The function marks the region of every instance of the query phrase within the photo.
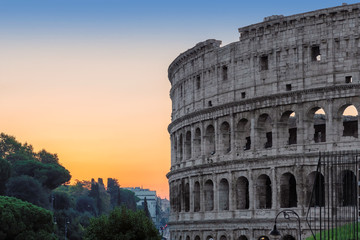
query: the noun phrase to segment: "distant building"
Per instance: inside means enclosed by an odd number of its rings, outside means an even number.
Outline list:
[[[161,210],[164,212],[165,212],[169,211],[170,207],[170,202],[169,200],[165,198],[163,199],[159,198],[160,206]]]
[[[152,191],[148,189],[144,189],[139,187],[134,187],[136,188],[125,188],[135,193],[135,196],[139,198],[141,200],[137,202],[137,206],[143,206],[144,202],[145,197],[146,198],[148,206],[148,209],[150,213],[152,219],[155,224],[157,219],[156,204],[157,200],[156,191]]]

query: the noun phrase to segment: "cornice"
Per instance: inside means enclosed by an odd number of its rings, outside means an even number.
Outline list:
[[[355,89],[360,89],[360,84],[344,84],[340,85],[337,85],[325,87],[314,88],[294,91],[274,94],[270,95],[257,97],[228,103],[196,111],[188,114],[184,116],[178,118],[170,123],[168,127],[168,132],[171,133],[171,131],[176,125],[189,120],[203,116],[208,114],[214,116],[211,118],[214,118],[216,112],[220,111],[227,110],[227,112],[238,112],[234,108],[239,106],[250,105],[254,105],[249,108],[251,109],[246,109],[246,111],[250,111],[259,108],[259,105],[263,105],[264,102],[275,101],[277,100],[291,97],[304,98],[304,96],[313,93],[326,93],[340,90]],[[278,105],[280,104],[269,104],[272,106]],[[265,105],[260,108],[266,107]]]
[[[204,170],[210,168],[219,167],[227,165],[232,165],[243,164],[245,160],[248,164],[252,162],[256,162],[267,159],[267,161],[283,159],[296,158],[304,158],[315,157],[319,157],[319,153],[317,152],[311,152],[307,153],[303,153],[289,154],[277,155],[265,156],[248,158],[242,159],[244,158],[228,161],[224,161],[209,163],[202,164],[186,167],[181,168],[181,169],[172,170],[165,176],[169,179],[172,176],[178,174],[184,173],[190,171],[197,171]]]

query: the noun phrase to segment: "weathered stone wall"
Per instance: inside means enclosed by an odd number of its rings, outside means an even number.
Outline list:
[[[344,110],[351,106],[360,110],[360,9],[360,4],[353,4],[285,17],[277,16],[266,18],[264,22],[240,28],[240,40],[220,48],[221,41],[208,40],[179,55],[169,67],[169,79],[172,85],[170,93],[172,101],[172,122],[169,126],[171,141],[171,170],[169,175],[171,210],[171,239],[206,239],[210,236],[216,239],[257,239],[269,232],[276,214],[282,209],[291,208],[305,218],[319,151],[332,151],[358,149],[360,145],[358,137],[359,122],[357,117],[344,117]],[[296,223],[289,222],[289,228],[283,231],[284,235],[298,236]],[[308,228],[303,220],[303,235],[309,235]]]

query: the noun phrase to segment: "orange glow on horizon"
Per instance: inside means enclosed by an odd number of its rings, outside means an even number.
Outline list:
[[[36,151],[43,149],[58,154],[61,164],[69,170],[72,176],[72,183],[76,180],[86,180],[102,178],[106,184],[107,178],[116,178],[122,187],[142,187],[157,191],[158,196],[168,198],[168,183],[166,176],[170,168],[170,145],[167,127],[170,122],[171,105],[169,95],[170,84],[167,78],[167,62],[149,62],[133,52],[129,56],[117,55],[110,51],[77,46],[73,47],[69,46],[66,50],[60,49],[49,51],[38,51],[38,48],[13,50],[6,61],[0,59],[0,107],[2,114],[0,120],[1,132],[14,136],[22,143],[27,142],[33,145]],[[46,49],[46,45],[37,47]]]

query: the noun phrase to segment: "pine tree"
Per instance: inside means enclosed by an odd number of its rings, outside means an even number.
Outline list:
[[[144,203],[143,203],[145,215],[150,219],[152,219],[149,211],[146,196],[144,199]]]

